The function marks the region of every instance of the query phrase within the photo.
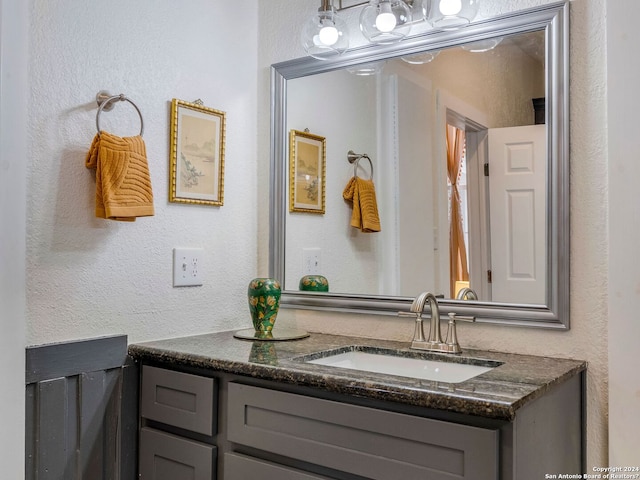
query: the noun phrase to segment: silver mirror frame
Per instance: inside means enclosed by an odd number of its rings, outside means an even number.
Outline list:
[[[461,315],[474,316],[478,322],[562,330],[569,330],[569,283],[570,279],[569,212],[569,0],[560,2],[521,11],[473,23],[465,28],[457,31],[431,31],[408,38],[398,44],[381,46],[366,46],[353,49],[336,59],[322,61],[307,57],[275,64],[271,68],[271,171],[269,268],[272,278],[284,280],[287,204],[287,128],[286,121],[287,99],[287,80],[427,50],[436,50],[494,37],[545,29],[546,50],[547,200],[547,305],[537,305],[460,301],[449,299],[438,299],[442,313],[456,312]],[[322,310],[373,314],[396,315],[398,311],[409,309],[413,298],[373,295],[330,293],[313,293],[283,290],[280,305],[286,308]]]

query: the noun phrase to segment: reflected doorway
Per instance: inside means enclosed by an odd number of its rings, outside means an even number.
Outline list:
[[[460,143],[460,161],[458,166],[456,180],[459,217],[457,221],[451,213],[455,209],[452,183],[448,177],[449,201],[450,252],[458,252],[455,254],[450,253],[450,290],[451,298],[455,298],[460,288],[469,287],[483,300],[491,301],[491,259],[488,179],[485,175],[485,164],[487,164],[487,127],[452,110],[447,109],[447,141],[453,148],[453,139],[458,138]],[[449,160],[447,160],[447,172],[449,172]],[[448,146],[447,151],[456,151]],[[455,237],[458,236],[457,246]]]

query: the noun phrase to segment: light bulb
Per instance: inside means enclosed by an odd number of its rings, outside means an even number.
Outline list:
[[[301,42],[306,53],[315,58],[322,60],[328,59],[342,54],[348,49],[349,45],[347,24],[335,11],[332,5],[328,5],[326,0],[322,0],[322,4],[317,14],[309,18],[303,26],[301,33]]]
[[[380,13],[377,15],[375,24],[376,24],[377,29],[381,32],[387,33],[393,31],[397,24],[396,16],[391,12],[391,6],[389,2],[383,1],[380,5]]]
[[[411,29],[411,22],[412,14],[411,10],[405,2],[401,0],[370,0],[368,4],[361,12],[359,19],[359,23],[360,29],[367,40],[376,44],[389,44],[397,42],[401,40],[408,35]]]
[[[339,33],[337,28],[330,22],[326,21],[323,26],[320,30],[318,35],[320,43],[326,46],[331,46],[336,44],[339,38]]]
[[[462,4],[461,0],[440,0],[439,9],[442,15],[447,16],[454,16],[458,14],[462,9]]]

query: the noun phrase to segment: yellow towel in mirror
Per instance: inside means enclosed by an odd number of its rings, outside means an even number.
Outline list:
[[[361,230],[363,232],[367,233],[380,232],[381,228],[377,205],[375,187],[372,180],[367,180],[357,177],[352,177],[343,191],[343,198],[353,204],[353,211],[350,225]]]
[[[96,170],[96,196],[95,213],[96,217],[121,221],[135,221],[136,217],[149,216],[154,215],[153,196],[144,141],[141,136],[127,137],[120,137],[103,131],[94,137],[85,161],[85,167]]]

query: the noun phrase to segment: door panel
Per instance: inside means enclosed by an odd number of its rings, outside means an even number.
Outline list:
[[[545,250],[546,228],[546,132],[545,125],[489,129],[489,165],[491,241],[492,302],[512,302],[515,298],[519,303],[536,304],[545,304],[546,285]]]

